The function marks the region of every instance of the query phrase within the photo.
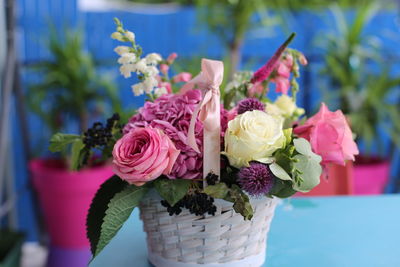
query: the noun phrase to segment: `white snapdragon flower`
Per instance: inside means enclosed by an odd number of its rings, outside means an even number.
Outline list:
[[[132,91],[136,97],[137,96],[142,95],[144,92],[144,88],[143,83],[138,83],[136,84],[131,86],[132,90]]]
[[[121,75],[122,75],[126,78],[132,77],[131,76],[131,72],[134,72],[135,70],[135,65],[133,64],[124,64],[120,66],[120,71]]]
[[[118,46],[114,49],[114,53],[115,51],[117,54],[121,56],[126,53],[129,53],[130,51],[130,47],[126,46]]]
[[[147,66],[146,59],[141,59],[135,64],[136,70],[137,72],[146,73],[147,69]]]
[[[118,63],[120,64],[124,64],[135,63],[136,59],[136,55],[133,53],[124,53],[124,55],[123,53],[119,59],[118,58]]]
[[[154,91],[154,93],[157,98],[163,95],[168,93],[167,89],[164,87],[157,87]]]
[[[150,76],[142,82],[143,84],[143,88],[146,93],[150,94],[153,90],[158,84],[157,78]]]
[[[155,53],[151,53],[147,55],[146,58],[147,63],[150,64],[156,65],[158,62],[162,61],[162,57],[159,54]]]
[[[127,37],[129,41],[134,42],[135,40],[135,34],[133,32],[129,31],[125,32],[125,37]]]
[[[123,35],[119,32],[114,32],[111,34],[111,38],[119,41],[123,41]]]
[[[150,76],[156,76],[159,72],[158,68],[154,66],[148,66],[146,70],[146,73]]]

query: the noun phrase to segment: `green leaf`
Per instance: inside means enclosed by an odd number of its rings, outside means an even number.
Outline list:
[[[81,152],[82,150],[85,146],[82,140],[80,139],[78,139],[73,142],[73,143],[71,151],[71,169],[74,170],[78,170],[81,165],[82,158],[81,157]]]
[[[283,131],[285,138],[286,143],[285,143],[286,145],[285,146],[291,143],[292,139],[292,136],[293,128],[286,128],[288,129],[284,129]]]
[[[75,142],[76,141],[81,139],[81,136],[72,134],[68,134],[58,133],[52,136],[50,140],[49,150],[52,152],[58,152],[66,149],[67,145],[68,145]]]
[[[322,159],[321,156],[320,156],[316,154],[312,151],[310,143],[305,139],[303,138],[298,138],[293,140],[297,152],[298,152],[303,155],[308,156],[319,163]]]
[[[284,181],[279,179],[275,179],[274,184],[271,190],[268,194],[269,197],[274,196],[281,198],[286,198],[291,196],[297,192],[297,191],[294,190],[292,186],[292,182],[288,181]]]
[[[294,168],[301,173],[296,175],[300,175],[303,181],[299,183],[293,183],[293,187],[296,191],[305,192],[309,191],[320,183],[320,177],[322,172],[322,168],[318,161],[315,160],[309,156],[299,154],[294,157],[297,161],[294,164]]]
[[[273,163],[269,165],[269,167],[272,173],[278,178],[282,180],[292,180],[292,179],[286,171],[280,166],[276,163]]]
[[[105,181],[100,187],[96,193],[91,203],[88,213],[86,222],[87,236],[90,242],[92,255],[94,255],[96,251],[98,242],[100,237],[101,229],[107,208],[110,201],[115,195],[123,190],[129,184],[115,175],[114,176]]]
[[[250,203],[248,196],[236,185],[232,185],[232,187],[228,192],[228,193],[224,199],[225,200],[230,202],[234,202],[233,207],[235,211],[243,216],[245,220],[251,220],[253,216],[253,209]]]
[[[229,189],[227,185],[224,183],[219,183],[215,185],[207,185],[209,186],[205,187],[204,192],[205,193],[213,198],[224,199],[228,193]]]
[[[168,179],[158,179],[154,181],[154,184],[155,188],[162,198],[164,199],[172,206],[174,205],[186,195],[191,184],[191,180],[179,179],[172,180]]]
[[[117,193],[111,200],[108,205],[108,209],[106,210],[104,219],[101,228],[100,237],[97,245],[96,250],[94,257],[98,255],[117,233],[120,229],[126,220],[128,219],[134,208],[138,206],[140,201],[145,195],[148,191],[148,188],[144,186],[140,187],[132,185],[125,187],[122,191]]]

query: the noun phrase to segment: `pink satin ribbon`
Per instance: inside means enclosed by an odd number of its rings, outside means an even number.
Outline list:
[[[208,59],[202,59],[201,66],[202,72],[183,86],[180,93],[183,93],[194,88],[199,89],[203,92],[203,97],[202,99],[194,111],[190,123],[188,133],[188,145],[197,152],[200,153],[195,137],[195,125],[197,117],[203,122],[203,127],[204,131],[203,138],[203,176],[206,177],[209,172],[211,172],[219,176],[220,174],[220,133],[221,129],[220,120],[220,96],[219,87],[222,82],[224,68],[222,62]]]

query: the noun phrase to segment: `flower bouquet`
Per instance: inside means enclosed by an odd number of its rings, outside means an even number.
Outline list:
[[[105,125],[97,123],[81,136],[83,145],[72,150],[76,155],[77,165],[81,167],[99,150],[102,157],[111,159],[115,175],[105,182],[94,197],[87,219],[87,235],[90,241],[93,256],[97,256],[116,234],[135,207],[139,207],[147,237],[149,260],[156,266],[260,266],[265,260],[266,238],[278,198],[286,198],[298,192],[307,192],[320,183],[321,174],[329,163],[345,164],[345,160],[353,160],[358,151],[348,124],[341,111],[331,112],[323,103],[318,114],[306,120],[299,120],[305,111],[295,105],[298,89],[299,65],[307,64],[306,58],[298,51],[286,48],[295,35],[290,36],[267,63],[255,72],[239,72],[223,91],[219,87],[223,78],[223,62],[203,59],[200,74],[193,78],[187,73],[181,73],[171,78],[167,74],[177,55],[172,53],[166,60],[154,53],[143,56],[141,47],[136,43],[134,34],[124,29],[122,23],[116,19],[117,31],[112,34],[112,38],[130,44],[116,47],[121,74],[128,78],[134,73],[140,81],[131,87],[135,95],[147,94],[147,99],[143,107],[123,126],[115,114]],[[267,94],[270,87],[282,93],[274,102],[268,99]]]

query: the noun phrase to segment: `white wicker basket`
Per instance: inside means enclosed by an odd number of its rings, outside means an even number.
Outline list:
[[[193,266],[204,267],[255,267],[261,266],[265,260],[266,243],[267,235],[273,217],[277,199],[262,198],[250,200],[254,210],[254,216],[251,221],[245,221],[242,216],[233,210],[232,203],[218,199],[214,200],[217,210],[214,216],[197,216],[184,209],[180,215],[170,216],[165,208],[160,203],[161,198],[156,194],[151,194],[140,203],[140,218],[142,219],[147,237],[148,257],[150,262],[157,267],[189,267]]]

